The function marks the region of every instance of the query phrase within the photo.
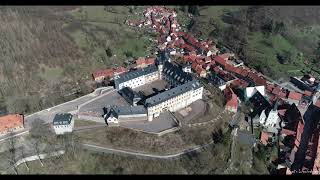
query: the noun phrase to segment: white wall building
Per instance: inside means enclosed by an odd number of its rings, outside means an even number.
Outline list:
[[[256,86],[254,87],[247,87],[245,90],[245,94],[247,98],[251,98],[258,90],[261,94],[261,95],[265,96],[265,86]]]
[[[183,69],[171,63],[166,56],[166,54],[162,54],[158,61],[157,66],[153,65],[147,67],[141,70],[126,73],[121,75],[117,78],[115,78],[115,85],[117,90],[120,90],[125,87],[135,88],[144,84],[149,83],[158,79],[162,79],[168,82],[173,88],[146,99],[144,105],[147,111],[148,119],[150,122],[154,117],[158,117],[163,110],[168,110],[172,112],[182,109],[199,99],[202,99],[203,91],[203,87],[198,81],[194,80],[191,75],[183,71]],[[116,124],[119,123],[119,117],[124,116],[121,112],[130,112],[122,108],[118,113],[109,113],[105,118],[108,123],[112,123]],[[131,117],[136,115],[140,115],[143,119],[145,115],[142,110],[138,111],[132,110],[130,114],[126,114]]]
[[[66,114],[56,114],[53,121],[53,127],[56,134],[59,135],[72,132],[74,125],[74,120],[73,116],[69,113],[64,113]]]
[[[129,87],[133,89],[135,88],[159,79],[159,75],[157,67],[154,65],[153,65],[148,66],[148,67],[134,71],[129,72],[122,74],[117,77],[115,77],[115,86],[117,90],[120,90],[125,87]]]
[[[156,95],[147,99],[145,103],[148,113],[148,120],[151,121],[154,117],[158,117],[162,111],[167,110],[174,112],[186,107],[195,101],[199,99],[202,99],[203,91],[203,87],[198,81],[194,80],[195,81],[190,81],[184,84],[171,89],[162,93]]]
[[[110,125],[118,125],[121,123],[136,121],[147,121],[147,111],[145,107],[143,106],[117,106],[109,108],[108,112],[104,115],[104,119],[105,119],[107,124]]]

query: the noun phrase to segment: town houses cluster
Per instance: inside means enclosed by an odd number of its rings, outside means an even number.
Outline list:
[[[279,173],[290,174],[299,171],[309,171],[315,173],[320,173],[320,122],[320,81],[310,74],[299,77],[292,77],[286,86],[270,80],[261,73],[245,65],[239,57],[226,48],[217,48],[216,43],[211,40],[200,40],[189,33],[183,31],[183,26],[179,24],[176,18],[177,14],[174,10],[159,6],[153,6],[148,8],[143,12],[144,18],[140,20],[127,20],[125,24],[139,28],[147,28],[156,33],[158,46],[157,57],[139,57],[131,67],[119,67],[96,71],[92,75],[94,82],[101,82],[106,79],[112,80],[117,91],[129,105],[125,106],[109,106],[104,109],[104,119],[109,126],[117,126],[121,122],[131,121],[135,122],[144,121],[152,121],[161,115],[164,111],[175,112],[188,106],[192,103],[203,98],[204,86],[200,83],[201,79],[218,88],[224,93],[226,101],[225,109],[235,114],[240,113],[240,106],[247,103],[251,104],[250,111],[246,116],[246,121],[252,125],[251,131],[261,129],[259,140],[262,145],[271,146],[279,141],[278,169]],[[54,126],[57,134],[72,131],[73,123],[73,117],[65,114],[57,116],[54,120]],[[6,132],[11,128],[23,128],[23,116],[13,115],[14,117],[4,116],[5,121],[0,118],[0,131]],[[157,81],[164,81],[169,85],[150,95],[145,95],[136,90],[146,85],[151,85]],[[11,121],[16,125],[10,125],[9,119],[16,119]],[[1,125],[1,121],[6,122]]]

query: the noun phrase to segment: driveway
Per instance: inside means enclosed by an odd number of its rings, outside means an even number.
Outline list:
[[[155,118],[150,122],[149,121],[137,122],[129,122],[121,123],[120,126],[123,127],[138,130],[146,132],[154,133],[158,133],[168,129],[170,129],[174,127],[176,127],[179,125],[174,121],[173,117],[174,118],[169,112],[162,112],[159,117]]]

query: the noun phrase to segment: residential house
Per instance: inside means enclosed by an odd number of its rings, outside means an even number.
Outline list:
[[[93,73],[92,76],[93,80],[97,82],[101,82],[106,78],[112,78],[114,74],[113,69],[107,69],[105,70],[100,70]]]
[[[267,145],[272,142],[273,142],[272,139],[274,134],[269,132],[263,131],[261,131],[260,138],[260,142],[264,145],[266,146]]]
[[[12,131],[16,131],[20,130],[24,128],[24,116],[19,114],[8,114],[10,115],[1,116],[0,119],[0,135],[6,134]]]
[[[298,93],[299,92],[290,91],[288,95],[287,100],[290,104],[295,103],[297,105],[299,105],[299,103],[302,97],[302,94]]]
[[[265,90],[265,86],[257,86],[253,87],[247,87],[245,90],[245,98],[247,99],[251,98],[258,90],[261,94],[261,95],[266,96]]]
[[[56,114],[53,120],[53,127],[56,134],[59,135],[72,132],[74,125],[74,119],[72,114],[68,113],[63,113],[61,114]]]
[[[116,106],[109,108],[107,108],[107,112],[104,114],[104,118],[105,120],[107,125],[112,126],[118,126],[120,122],[121,123],[132,122],[143,121],[147,121],[147,111],[145,107],[141,105],[139,106]]]
[[[224,91],[224,92],[227,102],[225,106],[225,109],[232,112],[237,112],[238,106],[238,98],[237,96],[230,87],[227,87]]]

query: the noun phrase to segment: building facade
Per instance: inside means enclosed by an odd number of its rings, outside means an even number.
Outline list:
[[[72,132],[74,125],[74,119],[72,115],[73,114],[67,113],[63,113],[65,114],[56,114],[53,121],[53,127],[56,134],[59,135]]]
[[[121,123],[136,121],[146,121],[147,119],[147,111],[145,107],[143,106],[116,106],[108,109],[108,111],[104,116],[106,123],[109,125],[118,126],[120,122]]]
[[[170,84],[172,88],[163,92],[161,92],[151,97],[144,99],[143,104],[148,116],[148,121],[152,121],[154,117],[158,117],[163,110],[168,110],[174,112],[183,108],[189,105],[193,102],[199,99],[202,99],[203,91],[203,87],[198,81],[194,80],[190,74],[186,72],[180,67],[171,63],[167,53],[160,53],[160,57],[156,59],[155,65],[151,65],[145,68],[123,74],[115,78],[115,86],[118,91],[131,105],[136,106],[135,99],[136,96],[133,89],[135,88],[160,79],[164,80]],[[105,119],[110,122],[118,123],[119,115],[122,112],[114,113],[117,109],[112,111],[110,115],[106,116]],[[132,110],[130,115],[134,117],[134,114],[139,115],[138,111]],[[140,108],[142,113],[141,106]]]
[[[145,106],[147,107],[148,115],[148,121],[152,121],[154,117],[158,117],[163,110],[168,110],[172,112],[174,112],[184,108],[189,105],[193,102],[199,99],[202,99],[203,91],[203,87],[199,82],[194,80],[186,83],[154,96],[149,98],[145,101]]]
[[[116,76],[114,81],[115,83],[115,88],[118,90],[120,90],[125,87],[129,87],[133,89],[135,88],[146,84],[159,79],[159,75],[158,68],[154,65],[153,65],[148,66],[148,67],[134,71],[130,71],[130,72],[122,74],[118,76]]]

